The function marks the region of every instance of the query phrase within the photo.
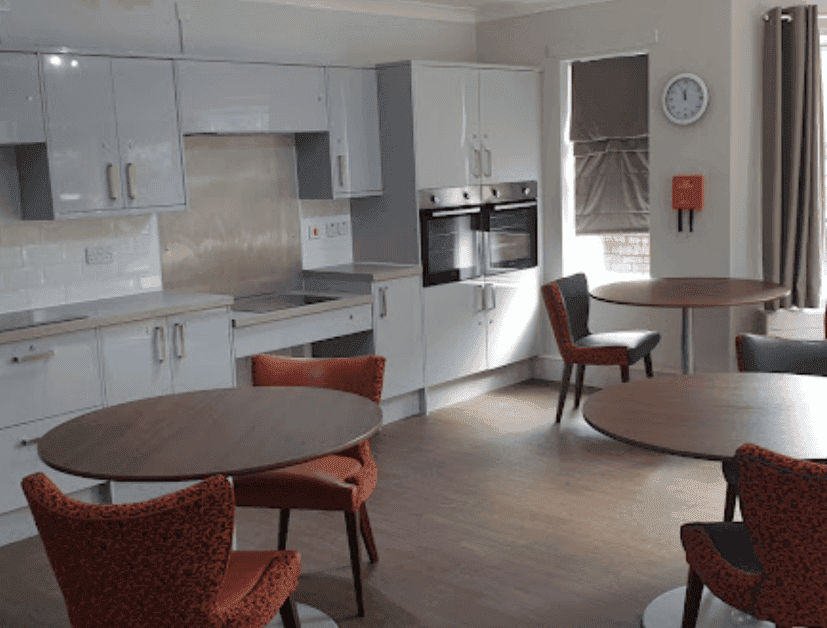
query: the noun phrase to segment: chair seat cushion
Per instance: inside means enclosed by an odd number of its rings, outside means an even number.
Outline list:
[[[590,334],[576,341],[575,345],[582,348],[595,349],[619,346],[626,347],[628,352],[628,364],[633,364],[651,352],[659,342],[661,337],[659,332],[647,330],[634,330],[630,331],[622,331],[606,332]]]
[[[287,598],[297,587],[301,561],[297,551],[237,551],[231,552],[225,577],[216,597],[215,608],[218,615],[223,618],[225,628],[239,628],[265,624],[274,616]]]
[[[277,470],[234,477],[234,487],[237,506],[247,507],[286,508],[357,511],[376,485],[377,474],[375,465],[362,465],[356,458],[340,455],[329,455],[300,464]]]

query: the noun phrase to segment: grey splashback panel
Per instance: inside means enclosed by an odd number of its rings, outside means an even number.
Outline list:
[[[295,146],[294,135],[188,136],[184,140],[190,211],[183,213],[158,215],[163,281],[164,288],[242,296],[272,291],[296,290],[301,287],[302,267],[300,232],[300,206],[297,196]]]

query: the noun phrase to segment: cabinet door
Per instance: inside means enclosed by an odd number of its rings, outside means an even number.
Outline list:
[[[47,118],[48,154],[54,209],[55,214],[70,214],[123,208],[123,197],[120,180],[120,163],[110,59],[105,57],[83,56],[64,54],[48,54],[41,57],[44,78]]]
[[[416,66],[413,75],[414,123],[414,139],[416,166],[417,189],[463,186],[479,182],[479,70],[464,68]]]
[[[164,319],[155,319],[103,328],[100,332],[105,388],[106,405],[112,405],[172,393],[171,372],[169,362],[171,353],[170,340]]]
[[[34,54],[2,53],[0,57],[0,131],[0,144],[8,144],[45,142],[45,134],[37,58]]]
[[[274,65],[270,64],[190,61],[179,61],[177,67],[183,133],[212,133],[219,132],[234,133],[328,131],[328,126],[323,69],[318,67]]]
[[[233,387],[233,363],[232,359],[230,321],[229,314],[225,309],[183,316],[171,317],[168,321],[170,361],[172,369],[174,393],[208,389]]]
[[[331,163],[333,182],[332,188],[334,197],[362,196],[382,193],[381,162],[376,71],[372,69],[346,68],[327,68],[327,89]]]
[[[483,287],[481,283],[467,282],[459,282],[422,289],[423,307],[423,325],[426,342],[425,355],[425,385],[431,386],[478,372],[486,369],[486,319],[482,304]]]
[[[486,292],[486,302],[488,320],[487,365],[490,370],[537,355],[540,307],[538,271],[534,268],[500,275],[487,279]]]
[[[538,180],[539,166],[540,131],[539,124],[538,76],[535,72],[504,70],[480,70],[480,115],[482,159],[482,166],[485,183]]]
[[[422,313],[422,303],[420,298],[421,284],[421,277],[417,276],[374,284],[374,341],[376,353],[386,358],[382,398],[388,399],[423,387]]]
[[[112,59],[112,67],[120,151],[121,177],[124,181],[125,208],[161,207],[185,204],[180,142],[172,65],[172,61],[143,59]]]

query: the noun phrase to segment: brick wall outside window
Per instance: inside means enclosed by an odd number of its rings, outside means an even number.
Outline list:
[[[650,234],[638,234],[614,234],[601,236],[603,244],[603,255],[605,270],[614,273],[629,273],[649,275],[650,271]]]

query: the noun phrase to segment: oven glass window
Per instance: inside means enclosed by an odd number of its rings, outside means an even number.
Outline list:
[[[524,208],[522,209],[491,212],[489,220],[488,241],[488,267],[490,271],[518,269],[536,266],[537,262],[536,231],[536,208]]]
[[[482,275],[481,250],[481,234],[479,230],[479,214],[445,217],[426,217],[423,222],[423,256],[425,277],[427,285],[432,285],[476,277]]]

